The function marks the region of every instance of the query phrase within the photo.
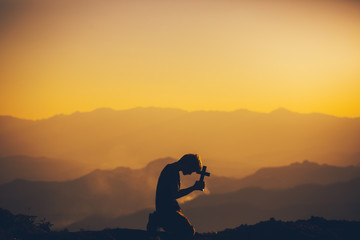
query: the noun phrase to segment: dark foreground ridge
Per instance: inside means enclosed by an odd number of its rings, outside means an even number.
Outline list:
[[[327,220],[319,217],[313,217],[307,220],[289,221],[280,221],[273,219],[252,225],[242,225],[233,229],[229,229],[216,233],[203,233],[196,235],[196,239],[201,240],[236,240],[240,239],[259,240],[290,240],[356,240],[360,239],[360,221]],[[14,215],[6,210],[0,209],[0,239],[3,240],[94,240],[151,240],[146,231],[133,229],[105,229],[101,231],[81,231],[77,232],[59,231],[50,231],[51,224],[45,221],[35,222],[34,217],[25,215]],[[160,240],[168,240],[173,239],[162,232],[160,235]]]

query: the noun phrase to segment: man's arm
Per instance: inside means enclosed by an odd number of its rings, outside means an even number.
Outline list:
[[[176,195],[175,194],[176,199],[180,198],[189,194],[195,190],[193,185],[192,187],[191,185],[191,187],[184,189],[179,190]]]
[[[205,188],[205,184],[204,182],[196,181],[194,185],[188,188],[179,190],[176,194],[175,196],[177,200],[177,198],[180,198],[187,195],[196,190],[201,190]]]

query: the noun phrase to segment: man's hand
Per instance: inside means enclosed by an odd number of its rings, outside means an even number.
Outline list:
[[[200,191],[204,190],[205,186],[205,182],[203,181],[196,181],[193,187],[195,191],[196,190],[200,190]]]
[[[196,181],[194,185],[185,189],[178,190],[180,191],[176,193],[175,196],[176,200],[178,198],[180,198],[187,195],[196,190],[198,190],[203,191],[205,187],[205,185],[204,181]]]

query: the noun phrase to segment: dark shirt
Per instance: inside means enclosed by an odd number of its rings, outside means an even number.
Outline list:
[[[168,212],[177,211],[181,209],[176,199],[176,195],[180,189],[180,176],[179,172],[174,164],[168,164],[162,171],[158,180],[157,188],[156,193],[156,210],[160,212]]]

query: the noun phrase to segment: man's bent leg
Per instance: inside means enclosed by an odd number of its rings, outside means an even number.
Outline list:
[[[166,215],[165,219],[163,219],[164,226],[162,227],[168,232],[174,234],[177,238],[185,240],[192,240],[195,234],[195,230],[193,226],[186,217],[181,211],[178,211],[167,214]]]

